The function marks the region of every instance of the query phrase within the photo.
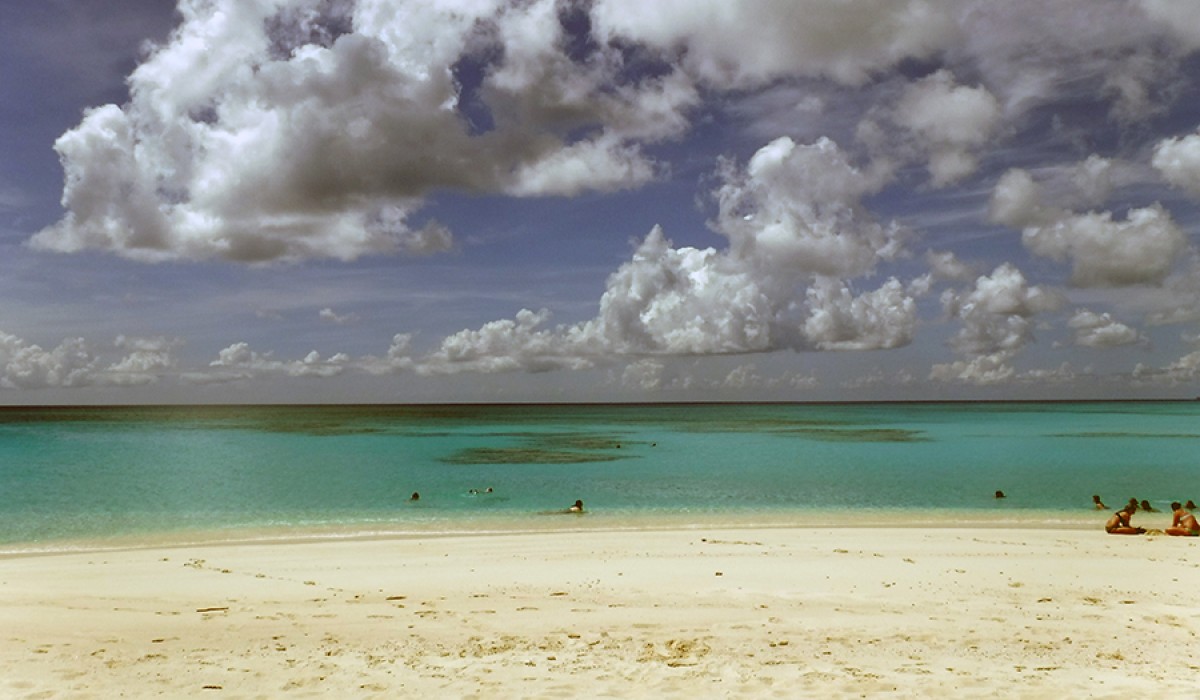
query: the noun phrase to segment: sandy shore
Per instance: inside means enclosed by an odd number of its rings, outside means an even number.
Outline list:
[[[1118,537],[1078,530],[776,529],[548,533],[151,549],[0,558],[0,698],[214,697],[219,698],[334,697],[516,698],[631,697],[1122,697],[1131,692],[1195,691],[1200,677],[1200,540],[1162,537]]]

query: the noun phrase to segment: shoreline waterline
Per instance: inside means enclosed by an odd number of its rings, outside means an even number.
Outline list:
[[[0,559],[61,554],[202,547],[273,545],[351,541],[398,540],[568,534],[721,530],[925,529],[948,530],[1094,530],[1100,535],[1108,512],[1089,511],[1075,512],[1020,510],[994,511],[889,509],[854,512],[813,510],[784,513],[671,514],[589,513],[579,514],[535,513],[525,517],[501,516],[435,520],[420,522],[397,520],[365,523],[252,526],[211,529],[184,529],[108,536],[97,538],[70,538],[0,543]],[[1157,513],[1140,516],[1139,524],[1152,529],[1169,526],[1169,514]]]

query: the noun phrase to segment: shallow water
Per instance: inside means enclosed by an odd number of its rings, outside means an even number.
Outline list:
[[[1165,512],[1169,501],[1200,498],[1195,455],[1200,454],[1200,402],[1098,403],[567,405],[159,407],[0,409],[0,544],[6,548],[54,548],[82,542],[180,541],[539,529],[732,525],[916,525],[1091,527],[1102,516],[1090,507],[1093,492],[1115,508],[1130,497],[1149,500]],[[586,501],[586,517],[544,515],[578,499]],[[1137,515],[1145,526],[1161,526],[1153,513]]]

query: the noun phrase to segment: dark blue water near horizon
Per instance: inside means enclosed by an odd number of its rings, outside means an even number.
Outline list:
[[[291,532],[394,533],[563,527],[612,527],[719,523],[880,524],[914,522],[1092,526],[1091,494],[1099,494],[1114,508],[1130,497],[1149,500],[1164,511],[1171,500],[1200,499],[1200,402],[1013,403],[238,406],[0,408],[0,545],[30,547],[125,538],[180,538]],[[544,517],[578,499],[586,500],[587,518]]]

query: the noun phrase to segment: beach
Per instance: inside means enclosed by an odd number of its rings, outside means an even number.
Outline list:
[[[0,698],[197,697],[621,697],[1120,697],[1132,692],[1196,691],[1200,666],[1200,540],[1160,536],[1120,537],[1082,529],[691,528],[575,531],[173,546],[6,556],[0,560]]]

